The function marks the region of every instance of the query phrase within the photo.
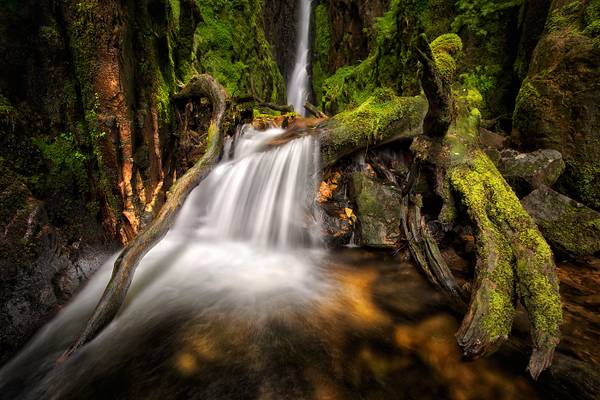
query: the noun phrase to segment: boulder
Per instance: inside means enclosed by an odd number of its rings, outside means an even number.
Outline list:
[[[543,186],[534,191],[522,200],[523,206],[534,219],[545,237],[556,251],[562,253],[577,256],[585,256],[600,253],[600,213],[593,210],[578,202],[547,187]]]
[[[522,196],[542,186],[550,186],[554,185],[565,169],[565,164],[559,151],[547,149],[539,150],[529,153],[520,153],[511,149],[506,149],[501,152],[498,162],[498,167],[501,173],[513,188],[518,195]]]
[[[563,192],[593,208],[600,209],[600,97],[600,51],[597,23],[597,2],[553,0],[551,4],[544,32],[533,54],[526,79],[522,83],[516,102],[513,118],[513,141],[520,144],[525,151],[543,148],[550,148],[560,151],[566,164],[565,172],[557,184]]]
[[[401,222],[400,206],[401,198],[401,194],[393,187],[382,183],[364,172],[354,172],[352,176],[353,191],[357,208],[357,215],[359,223],[360,243],[365,246],[381,248],[396,248],[399,241],[404,237],[400,228]]]

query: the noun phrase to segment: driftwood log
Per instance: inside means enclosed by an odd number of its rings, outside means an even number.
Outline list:
[[[223,135],[221,124],[227,107],[228,99],[225,89],[211,76],[205,74],[193,77],[188,84],[183,87],[179,93],[173,96],[173,100],[177,101],[203,97],[207,97],[212,104],[212,117],[208,131],[207,150],[202,158],[180,178],[176,182],[170,191],[166,201],[153,221],[131,242],[124,249],[116,261],[111,278],[99,302],[84,329],[80,334],[73,345],[60,357],[59,362],[66,360],[78,349],[94,338],[99,332],[111,322],[123,304],[136,268],[143,257],[166,235],[188,195],[210,171],[217,161],[221,151]]]

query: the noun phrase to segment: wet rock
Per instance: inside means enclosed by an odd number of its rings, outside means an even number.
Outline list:
[[[522,203],[527,212],[532,216],[546,238],[556,251],[576,256],[583,256],[597,254],[600,250],[600,214],[582,204],[547,187],[542,186],[523,199]]]
[[[520,153],[511,149],[506,149],[501,152],[498,162],[498,168],[502,174],[519,196],[527,195],[531,190],[539,188],[543,185],[548,186],[552,186],[558,179],[564,171],[565,165],[561,153],[555,150],[544,149],[535,151],[530,153]]]
[[[399,207],[401,199],[400,193],[394,188],[380,182],[363,172],[354,172],[352,176],[353,191],[355,195],[355,200],[357,207],[357,215],[359,223],[360,241],[362,245],[366,246],[384,248],[395,248],[402,237],[400,226],[401,222],[400,211]]]

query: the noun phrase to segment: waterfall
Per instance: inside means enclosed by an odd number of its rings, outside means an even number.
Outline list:
[[[189,221],[200,210],[199,218],[205,221],[200,234],[208,238],[227,240],[235,239],[252,241],[255,245],[276,247],[282,249],[315,245],[318,240],[318,227],[313,223],[309,227],[306,223],[315,222],[313,202],[318,180],[319,164],[318,139],[311,135],[304,136],[269,151],[265,151],[268,142],[283,134],[284,129],[271,129],[262,133],[246,125],[241,131],[235,141],[233,158],[229,161],[222,163],[197,189],[182,211],[180,220]]]
[[[297,34],[297,40],[295,62],[294,70],[288,83],[287,92],[288,94],[287,103],[293,105],[295,111],[305,116],[304,105],[308,98],[310,89],[309,84],[308,66],[309,58],[309,40],[311,9],[311,0],[299,0],[299,14]]]
[[[124,343],[141,343],[147,334],[172,321],[191,320],[202,317],[209,321],[219,321],[225,316],[239,322],[257,325],[290,307],[304,307],[330,291],[318,265],[323,255],[319,242],[318,208],[315,201],[319,177],[319,141],[314,135],[305,135],[278,146],[270,146],[270,142],[287,132],[282,129],[259,131],[246,126],[240,129],[233,142],[227,145],[224,159],[190,194],[170,231],[141,261],[121,311],[105,330],[66,363],[65,367],[77,372],[78,379],[83,379],[101,366],[110,366],[111,359],[122,357]],[[19,355],[0,370],[0,392],[11,398],[62,398],[60,394],[51,397],[46,391],[63,387],[54,380],[70,382],[73,376],[53,367],[55,361],[79,333],[100,297],[110,275],[116,254],[95,275],[85,289],[46,326],[36,336]]]

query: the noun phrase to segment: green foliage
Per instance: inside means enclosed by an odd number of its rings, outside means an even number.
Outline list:
[[[284,86],[283,79],[272,57],[270,47],[264,36],[262,24],[262,0],[236,0],[232,1],[214,0],[197,0],[203,20],[198,26],[194,35],[194,46],[196,54],[196,63],[200,72],[206,72],[212,75],[226,88],[228,93],[233,96],[239,96],[253,93],[265,100],[276,101],[283,100]]]
[[[476,89],[484,96],[490,95],[496,84],[496,78],[500,73],[500,66],[496,65],[476,65],[471,71],[460,74],[459,78],[463,86]]]
[[[387,12],[376,21],[374,42],[373,48],[368,57],[359,64],[354,66],[346,66],[339,69],[330,77],[324,80],[323,87],[323,94],[321,103],[324,110],[333,114],[359,106],[371,95],[376,88],[389,88],[398,93],[409,96],[418,94],[420,90],[418,79],[418,64],[416,56],[413,51],[420,26],[419,15],[425,5],[423,1],[415,0],[405,1],[393,0]]]
[[[523,0],[457,0],[456,5],[459,13],[452,24],[453,31],[458,31],[465,25],[478,36],[483,37],[496,33],[495,25],[502,20],[505,11],[518,7],[522,4]]]

